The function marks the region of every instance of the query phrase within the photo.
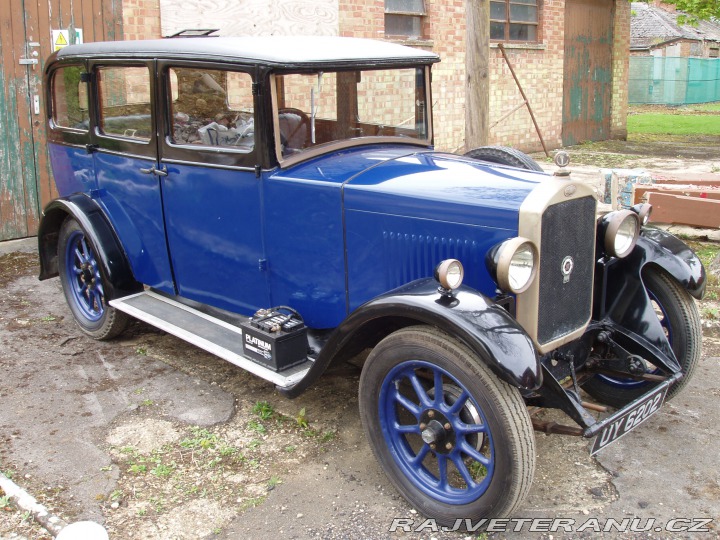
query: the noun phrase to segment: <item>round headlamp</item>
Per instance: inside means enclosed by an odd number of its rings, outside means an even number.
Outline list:
[[[501,244],[494,253],[493,259],[496,280],[500,289],[517,294],[525,291],[531,284],[537,272],[537,250],[535,246],[530,240],[520,237],[515,237]]]
[[[629,210],[621,210],[607,215],[606,220],[607,224],[605,229],[604,244],[606,252],[610,255],[619,258],[627,257],[633,249],[637,241],[639,234],[639,215]]]
[[[439,283],[442,288],[448,290],[453,290],[458,288],[462,283],[464,275],[464,270],[462,265],[458,259],[446,259],[436,266],[434,277]]]
[[[631,210],[637,214],[639,222],[641,226],[645,226],[648,222],[652,212],[652,205],[648,203],[643,203],[632,206]]]

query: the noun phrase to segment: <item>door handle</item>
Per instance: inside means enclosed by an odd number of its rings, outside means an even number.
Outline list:
[[[153,174],[157,176],[168,176],[167,168],[163,167],[162,169],[158,169],[154,166],[150,167],[152,168],[139,168],[140,172],[147,174]]]

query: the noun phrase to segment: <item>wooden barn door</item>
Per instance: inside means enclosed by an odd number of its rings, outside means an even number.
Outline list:
[[[607,0],[566,0],[565,27],[563,123],[562,139],[564,145],[570,145],[589,140],[603,140],[610,138],[610,131],[612,88],[612,64],[613,18],[614,2]]]
[[[44,117],[44,97],[42,91],[42,75],[46,59],[56,47],[52,40],[52,30],[82,28],[84,41],[97,41],[121,36],[121,2],[117,0],[0,0],[0,241],[36,235],[41,210],[56,194],[47,156]]]

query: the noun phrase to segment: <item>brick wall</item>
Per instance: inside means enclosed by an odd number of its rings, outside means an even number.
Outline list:
[[[161,37],[161,24],[159,0],[122,0],[123,24],[123,34],[125,40],[153,39]]]
[[[465,0],[425,0],[426,12],[421,39],[398,41],[403,44],[434,51],[443,60],[434,67],[432,83],[436,148],[455,152],[464,148],[465,98],[465,49],[466,33]],[[562,124],[565,0],[547,0],[541,2],[540,43],[525,45],[507,44],[506,49],[530,102],[547,146],[551,148],[560,147],[562,138]],[[315,21],[323,27],[317,29],[344,36],[384,39],[384,0],[338,0],[328,3],[328,22]],[[611,108],[611,137],[625,138],[626,130],[630,4],[625,0],[614,0],[613,85]],[[499,49],[494,45],[491,49],[490,91],[491,125],[523,101]],[[489,143],[513,146],[526,151],[539,150],[541,146],[527,108],[522,107],[490,130]],[[125,39],[155,38],[160,36],[160,0],[123,0]],[[161,0],[168,17],[185,5],[179,0]],[[291,24],[288,30],[305,27]],[[233,4],[238,11],[244,9],[241,4]],[[196,26],[204,26],[201,17]],[[265,21],[255,21],[264,27]]]
[[[434,51],[442,60],[433,69],[433,98],[436,147],[441,150],[458,151],[464,148],[465,98],[465,0],[427,0],[423,39],[399,41],[404,44]],[[547,147],[556,148],[562,145],[562,124],[565,0],[545,0],[541,12],[540,44],[506,44],[506,50],[531,105]],[[611,109],[611,137],[626,138],[629,31],[630,5],[624,0],[615,0],[615,31],[613,47],[613,87]],[[384,38],[384,0],[339,0],[339,35],[374,38]],[[490,77],[490,126],[498,121],[523,100],[497,45],[492,45]],[[508,145],[527,151],[536,151],[542,148],[527,107],[522,107],[490,129],[489,143]]]
[[[542,9],[540,45],[523,45],[505,44],[506,52],[532,108],[547,148],[561,147],[562,123],[564,37],[564,0],[546,0]],[[524,100],[500,51],[496,46],[491,51],[492,64],[491,71],[490,122],[491,126]],[[541,144],[527,108],[522,107],[490,130],[490,143],[512,146],[525,151],[542,150]]]
[[[629,78],[629,57],[630,35],[630,3],[625,0],[615,0],[615,6],[613,48],[613,72],[611,114],[611,139],[627,139],[627,125],[626,121],[628,104]]]

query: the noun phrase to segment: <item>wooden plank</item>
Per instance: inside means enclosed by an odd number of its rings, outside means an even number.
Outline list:
[[[565,5],[564,75],[562,140],[564,145],[570,145],[589,140],[604,140],[610,136],[610,110],[612,95],[612,58],[614,3],[603,0],[567,0]]]
[[[466,0],[466,15],[467,27],[465,71],[465,147],[466,151],[488,144],[489,134],[490,102],[490,79],[489,75],[490,57],[490,29],[490,0]]]
[[[668,194],[694,197],[711,199],[720,200],[720,186],[717,188],[706,188],[695,186],[687,186],[677,187],[666,184],[658,185],[654,183],[649,185],[635,185],[633,191],[633,204],[646,202],[649,194],[654,192]]]
[[[27,224],[25,218],[25,185],[29,177],[34,185],[34,161],[31,141],[27,135],[29,127],[27,89],[27,67],[18,63],[25,55],[25,39],[23,13],[23,5],[17,0],[3,0],[3,5],[0,11],[0,25],[2,26],[3,96],[0,110],[5,111],[3,128],[7,142],[7,166],[0,181],[0,238],[4,239],[28,237]]]
[[[0,139],[0,241],[25,236],[25,231],[18,222],[20,213],[16,207],[15,201],[20,175],[17,158],[19,151],[17,144],[17,110],[15,104],[16,98],[14,65],[15,57],[13,52],[14,38],[12,22],[10,14],[15,5],[11,5],[10,0],[0,0],[0,121],[4,134]]]
[[[720,187],[720,175],[712,173],[699,174],[697,173],[652,173],[656,183],[663,184],[689,184],[707,186],[716,186]]]
[[[83,4],[82,0],[76,1],[71,1],[72,25],[75,28],[82,28],[84,33],[83,20]],[[71,35],[70,38],[70,44],[75,43],[75,37]]]
[[[40,47],[29,47],[29,52],[36,52],[39,63],[35,66],[27,68],[28,80],[28,90],[30,113],[30,125],[28,134],[32,139],[35,174],[34,184],[26,186],[28,233],[33,235],[37,233],[41,208],[53,198],[53,182],[51,178],[47,146],[44,117],[44,98],[42,90],[42,75],[46,59],[50,52],[50,38],[47,25],[49,17],[46,0],[25,0],[25,34],[28,42],[39,43]],[[38,108],[36,113],[34,102],[38,98]]]
[[[81,26],[84,34],[83,37],[84,42],[98,41],[95,38],[95,26],[93,14],[93,4],[92,0],[81,0],[82,21]]]
[[[655,192],[649,194],[649,201],[653,206],[653,211],[651,215],[651,222],[658,223],[680,224],[708,228],[720,228],[720,200],[672,195]]]

